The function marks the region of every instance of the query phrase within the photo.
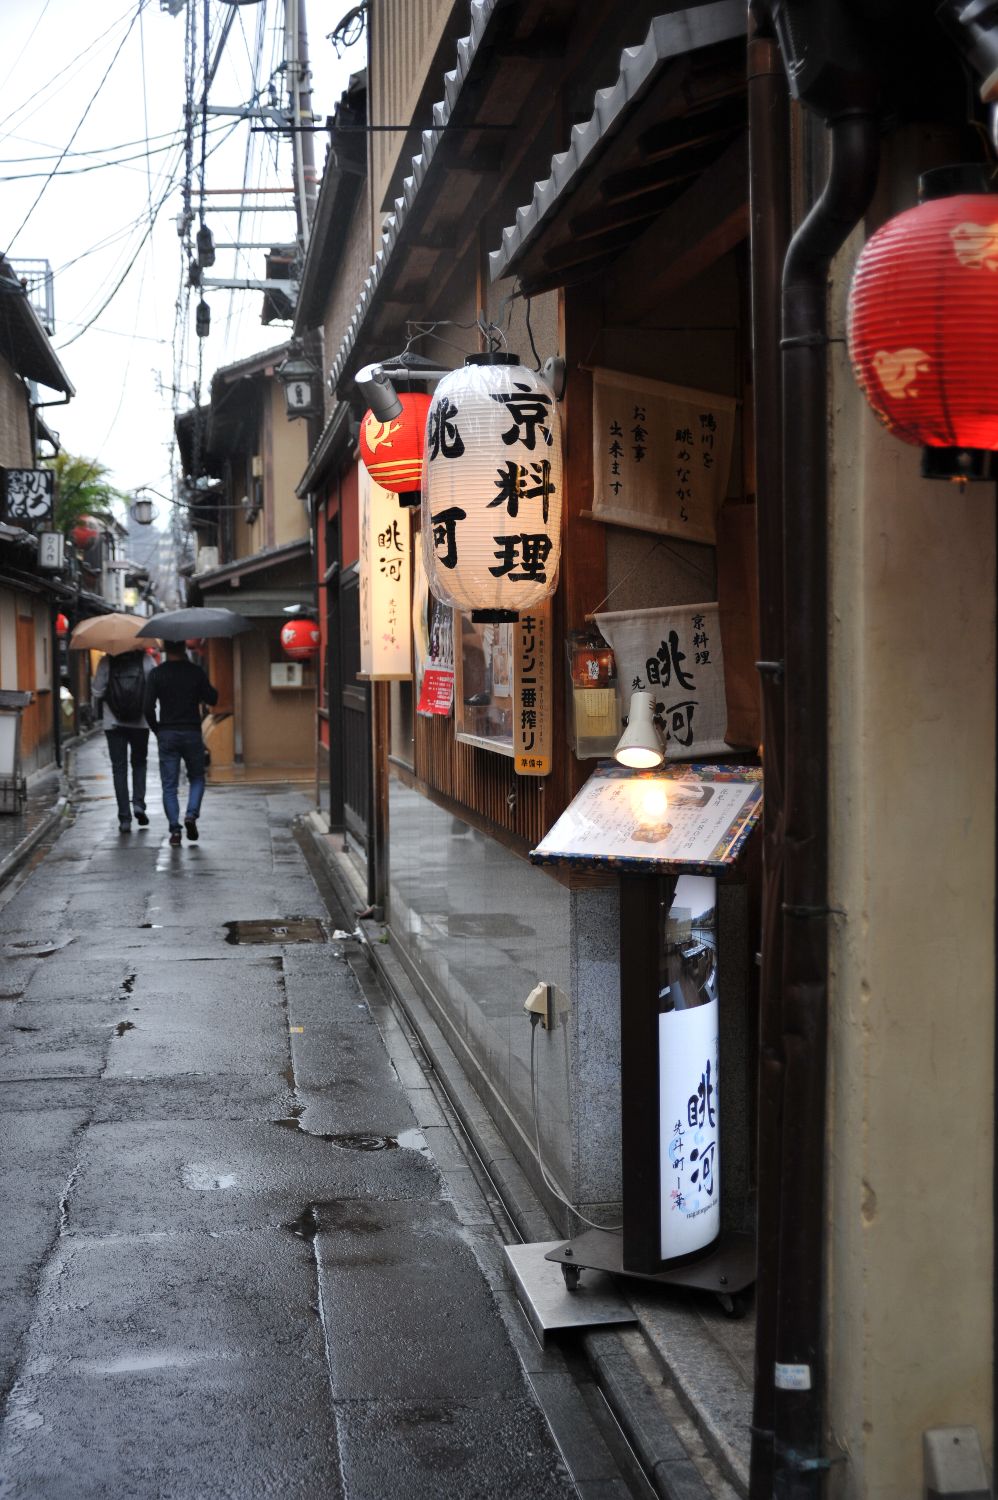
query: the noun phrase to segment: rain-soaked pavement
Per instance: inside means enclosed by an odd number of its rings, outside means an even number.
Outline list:
[[[102,736],[78,753],[79,813],[44,859],[0,894],[0,1199],[0,1381],[5,1404],[0,1444],[0,1495],[24,1500],[292,1496],[417,1500],[427,1497],[565,1497],[577,1494],[523,1365],[528,1345],[503,1282],[498,1232],[424,1074],[391,1012],[355,973],[329,914],[294,838],[293,820],[307,805],[298,791],[246,786],[208,789],[201,843],[171,850],[158,806],[149,829],[119,836]],[[578,1488],[589,1497],[632,1493],[606,1470]],[[257,921],[266,929],[251,934],[230,924]]]

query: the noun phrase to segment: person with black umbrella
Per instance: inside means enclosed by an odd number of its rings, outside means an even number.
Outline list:
[[[182,825],[192,843],[199,838],[198,819],[205,788],[205,752],[201,731],[202,705],[213,706],[218,700],[218,694],[203,669],[188,658],[184,642],[167,640],[165,644],[165,661],[151,672],[147,680],[145,699],[145,718],[157,738],[164,810],[169,824],[169,844],[178,847],[182,841]],[[189,786],[186,812],[181,826],[178,790],[181,762],[186,769]]]

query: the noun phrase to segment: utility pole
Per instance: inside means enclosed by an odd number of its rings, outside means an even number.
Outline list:
[[[316,201],[316,178],[312,131],[300,127],[312,124],[312,94],[308,54],[305,0],[284,0],[285,24],[285,49],[287,80],[291,117],[295,191],[299,238],[303,257],[307,250]]]

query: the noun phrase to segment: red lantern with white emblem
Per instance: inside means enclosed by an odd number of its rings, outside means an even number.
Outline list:
[[[285,654],[293,660],[306,661],[314,657],[318,652],[320,640],[319,628],[315,621],[302,618],[298,618],[287,621],[282,628],[280,639]]]
[[[95,517],[88,515],[82,515],[76,521],[71,532],[71,539],[77,547],[84,550],[90,547],[100,538],[101,524]]]
[[[998,346],[998,195],[963,192],[930,199],[890,220],[866,243],[856,267],[849,298],[848,344],[855,376],[881,422],[902,441],[931,448],[998,450],[998,381],[995,377],[995,351]]]
[[[65,614],[60,612],[56,615],[55,622],[55,631],[57,636],[61,638],[67,635],[69,628],[69,621]]]
[[[383,423],[368,409],[361,423],[360,442],[361,457],[372,479],[383,488],[398,495],[400,505],[408,507],[419,505],[426,423],[431,397],[422,393],[404,393],[399,396],[403,409],[399,416]]]

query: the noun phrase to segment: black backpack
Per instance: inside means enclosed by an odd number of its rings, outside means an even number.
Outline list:
[[[127,723],[141,720],[143,716],[145,691],[145,658],[143,652],[129,652],[119,657],[111,658],[109,665],[109,678],[105,696],[106,701],[117,721]]]

